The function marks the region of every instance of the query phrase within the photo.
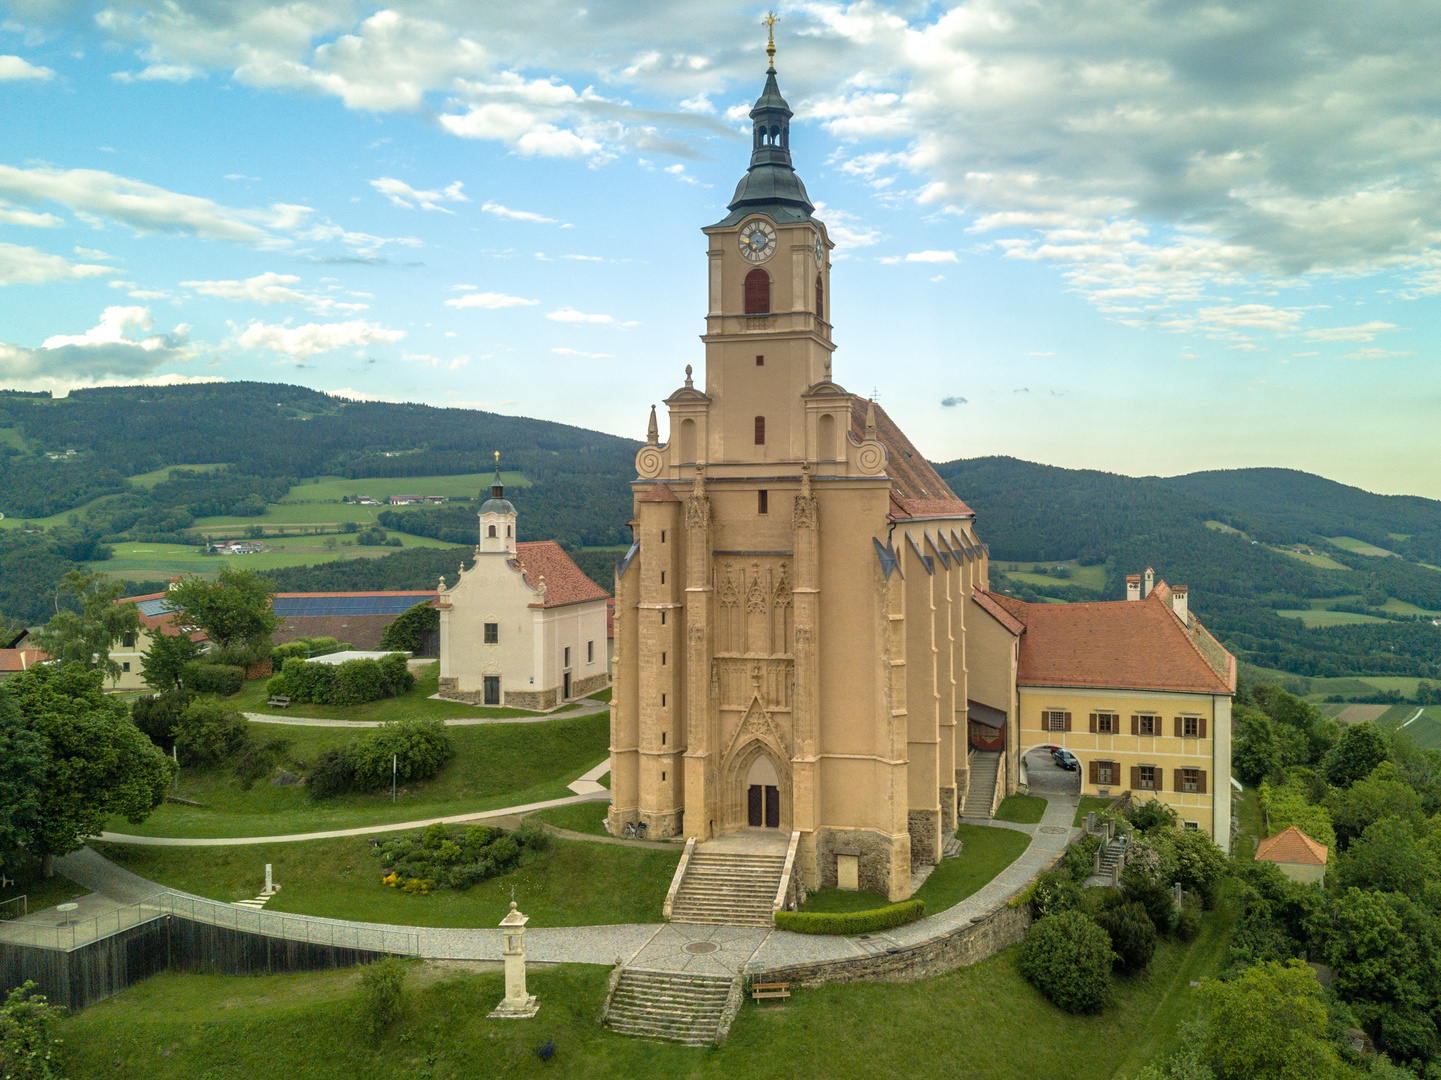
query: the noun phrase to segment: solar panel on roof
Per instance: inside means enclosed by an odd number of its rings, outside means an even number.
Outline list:
[[[272,602],[273,612],[282,618],[299,617],[324,617],[378,615],[399,615],[427,598],[418,596],[321,596],[317,597],[276,597]]]
[[[140,613],[148,617],[154,617],[171,612],[173,608],[168,599],[163,597],[140,602],[136,605]]]

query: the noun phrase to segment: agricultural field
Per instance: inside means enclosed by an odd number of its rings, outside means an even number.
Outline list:
[[[1350,571],[1351,568],[1322,553],[1313,550],[1303,551],[1285,547],[1277,547],[1270,549],[1317,568],[1331,570]]]
[[[322,536],[267,538],[264,544],[273,550],[246,555],[203,555],[204,548],[190,545],[132,542],[114,545],[112,558],[88,563],[89,569],[103,572],[111,576],[134,580],[189,574],[215,576],[226,566],[262,571],[355,558],[379,558],[399,550],[393,547],[356,545],[353,536],[331,536],[338,542],[335,548],[326,547]],[[400,538],[403,547],[445,548],[454,546],[440,541],[396,532],[389,534]]]
[[[1356,554],[1377,557],[1396,556],[1396,553],[1352,537],[1340,536],[1338,537],[1328,537],[1329,541],[1342,549]]]
[[[308,478],[298,484],[281,500],[281,504],[328,502],[340,502],[343,497],[368,496],[381,500],[393,495],[413,495],[475,498],[480,491],[489,489],[493,481],[493,472],[455,475],[348,479],[331,476]],[[507,488],[531,486],[521,472],[502,471],[502,481]]]
[[[1376,623],[1384,623],[1388,621],[1380,617],[1356,613],[1335,611],[1312,608],[1301,610],[1277,610],[1275,614],[1282,617],[1299,619],[1306,627],[1324,627],[1353,624]]]
[[[1105,565],[1080,566],[1075,560],[1059,562],[996,562],[994,567],[1016,581],[1024,582],[1040,589],[1050,585],[1072,585],[1100,592],[1104,589],[1106,582]],[[1038,572],[1042,568],[1066,567],[1070,573],[1069,577],[1060,577]]]
[[[1441,706],[1396,705],[1392,707],[1375,722],[1380,725],[1404,731],[1414,739],[1417,745],[1432,749],[1441,749]]]
[[[91,509],[119,497],[115,494],[102,496],[76,507],[48,517],[36,518],[6,517],[0,520],[0,528],[12,529],[28,526],[45,529],[65,525],[72,516],[83,516]],[[225,467],[219,464],[199,464],[195,465],[169,466],[146,473],[131,476],[126,479],[137,488],[149,489],[168,477],[173,470],[180,469],[198,472],[208,472]],[[0,436],[8,432],[13,433],[13,429],[0,429]],[[0,442],[8,441],[0,438]]]

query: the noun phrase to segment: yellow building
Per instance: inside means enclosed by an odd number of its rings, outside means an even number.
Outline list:
[[[1157,798],[1175,810],[1181,826],[1206,831],[1224,849],[1229,849],[1230,821],[1231,697],[1235,689],[1235,661],[1188,611],[1187,590],[1154,582],[1148,570],[1143,597],[1139,574],[1128,579],[1130,598],[1124,601],[1070,604],[1029,604],[996,594],[991,597],[1020,624],[1016,680],[1019,710],[1018,761],[1037,748],[1063,747],[1078,759],[1083,794],[1098,797],[1131,792],[1133,799]]]
[[[700,842],[746,829],[792,837],[796,872],[808,889],[846,884],[900,899],[910,895],[912,867],[936,863],[961,814],[984,816],[1018,784],[1022,748],[1040,744],[1039,704],[1073,714],[1124,706],[1132,684],[1034,686],[1025,679],[1032,615],[1026,606],[988,594],[988,551],[975,534],[975,515],[880,408],[833,381],[829,240],[791,163],[789,117],[772,66],[755,108],[752,162],[722,220],[705,229],[708,290],[703,388],[691,376],[667,400],[670,430],[663,444],[654,407],[632,487],[634,545],[616,567],[610,831],[641,822],[652,836],[684,835]],[[1087,755],[1128,762],[1155,749],[1094,738]],[[1229,711],[1205,697],[1210,732],[1229,731]],[[1184,710],[1162,690],[1144,699],[1186,713],[1202,701],[1188,687]],[[1202,803],[1177,796],[1194,819]],[[1220,747],[1210,733],[1195,746]],[[1214,697],[1227,693],[1213,675]]]

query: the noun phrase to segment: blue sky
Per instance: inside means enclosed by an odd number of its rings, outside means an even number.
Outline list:
[[[643,438],[647,411],[702,362],[706,225],[719,219],[749,156],[744,115],[764,79],[763,8],[725,3],[501,4],[146,0],[116,5],[25,0],[0,9],[0,386],[52,390],[138,380],[249,379],[299,383],[331,392],[531,415]],[[838,382],[879,399],[932,459],[994,454],[1143,475],[1262,464],[1301,468],[1375,490],[1441,496],[1441,402],[1435,345],[1441,289],[1441,127],[1434,67],[1441,15],[1418,5],[1209,4],[847,3],[781,4],[777,65],[791,107],[796,165],[837,243],[832,284]]]

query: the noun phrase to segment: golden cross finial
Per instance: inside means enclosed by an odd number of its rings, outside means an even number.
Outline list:
[[[762,21],[768,30],[768,39],[767,52],[771,68],[774,66],[774,57],[776,50],[774,42],[774,26],[778,19],[777,15],[773,11],[769,11]]]

